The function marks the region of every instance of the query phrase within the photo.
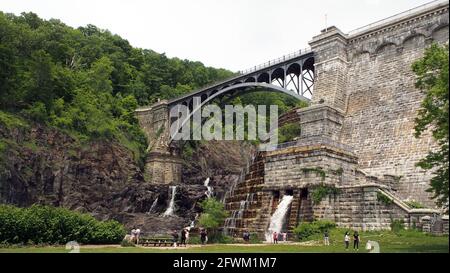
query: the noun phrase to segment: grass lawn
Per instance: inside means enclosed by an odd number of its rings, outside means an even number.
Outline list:
[[[330,234],[331,246],[322,246],[320,236],[314,236],[310,242],[274,245],[266,244],[253,244],[249,245],[235,244],[213,244],[204,246],[194,245],[187,248],[182,247],[174,248],[128,247],[112,246],[82,246],[80,252],[83,253],[346,253],[354,253],[352,247],[347,251],[345,251],[342,240],[342,230],[333,230]],[[437,237],[419,233],[405,231],[398,235],[391,232],[361,232],[361,241],[359,253],[367,253],[365,245],[368,240],[379,242],[380,247],[380,252],[385,253],[449,253],[449,240],[448,236]],[[14,247],[0,248],[0,253],[61,253],[68,252],[64,246],[47,247]]]

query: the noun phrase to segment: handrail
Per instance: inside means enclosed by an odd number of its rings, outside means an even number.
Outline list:
[[[297,51],[287,54],[275,59],[270,60],[264,63],[260,64],[248,69],[242,71],[238,71],[239,74],[242,75],[250,74],[251,73],[259,70],[265,68],[281,63],[286,61],[303,55],[308,53],[312,51],[311,48],[304,48],[306,49],[301,49]]]
[[[356,36],[356,34],[359,34],[370,29],[395,20],[404,17],[408,15],[411,15],[420,11],[426,10],[432,7],[439,5],[450,2],[447,0],[436,0],[429,2],[416,7],[410,9],[385,18],[369,24],[350,31],[346,34],[350,37],[351,36]]]
[[[264,63],[242,71],[238,71],[236,75],[229,78],[214,82],[204,86],[198,89],[176,98],[169,100],[169,103],[175,101],[188,97],[196,93],[204,91],[209,89],[215,86],[229,82],[242,77],[246,75],[265,68],[287,61],[306,54],[313,51],[309,48],[305,48],[285,55],[276,59],[274,59]]]

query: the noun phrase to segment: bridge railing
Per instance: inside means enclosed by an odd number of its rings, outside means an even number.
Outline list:
[[[306,54],[311,52],[313,51],[309,48],[305,48],[285,55],[279,58],[271,60],[262,64],[258,65],[246,70],[240,71],[238,71],[237,75],[234,76],[230,78],[214,82],[200,88],[201,89],[195,90],[183,96],[181,96],[181,98],[200,92],[204,91],[218,85],[228,82],[232,81],[241,77],[244,75],[252,73],[261,69],[275,65]]]
[[[394,15],[361,27],[348,32],[348,36],[350,37],[355,36],[359,34],[361,34],[371,29],[399,19],[405,17],[412,15],[421,11],[423,11],[439,5],[447,3],[448,5],[449,0],[435,0],[431,2],[429,2],[424,4],[405,11]]]
[[[238,70],[239,75],[244,75],[249,74],[256,71],[275,65],[286,61],[300,56],[305,54],[311,52],[311,48],[304,48],[306,49],[301,49],[297,51],[284,55],[281,57],[274,59],[271,60],[264,63],[245,70],[239,71]]]
[[[309,137],[304,139],[300,139],[296,141],[288,142],[275,145],[269,147],[265,146],[263,146],[263,150],[267,150],[267,148],[270,148],[275,150],[284,149],[292,147],[301,147],[315,145],[324,145],[333,146],[347,152],[353,153],[353,148],[350,146],[325,137],[320,136],[316,136],[314,137]]]

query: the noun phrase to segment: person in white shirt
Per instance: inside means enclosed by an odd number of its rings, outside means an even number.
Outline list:
[[[344,239],[345,245],[345,249],[348,250],[350,238],[348,231],[345,233]]]
[[[135,236],[136,240],[136,244],[139,244],[139,239],[141,231],[139,228],[135,230],[135,234],[136,238]]]

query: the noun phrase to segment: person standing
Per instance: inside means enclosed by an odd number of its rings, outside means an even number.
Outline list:
[[[140,235],[141,231],[138,227],[135,231],[136,241],[137,246],[139,243]]]
[[[344,239],[346,252],[348,250],[350,238],[348,230],[345,234]]]
[[[189,242],[190,228],[187,228],[186,231],[185,235],[186,239],[186,243],[190,243]]]
[[[325,246],[329,246],[330,245],[329,240],[329,233],[327,229],[324,233],[324,244]]]
[[[273,243],[276,244],[278,243],[278,234],[275,230],[273,233]]]
[[[177,247],[178,238],[179,236],[177,231],[175,230],[174,229],[172,234],[173,240],[173,246],[176,247]]]
[[[136,230],[133,226],[133,229],[131,231],[131,239],[132,243],[136,244],[134,243],[136,243]]]
[[[203,246],[206,242],[207,234],[206,230],[202,228],[200,232],[201,245],[202,244]]]
[[[184,245],[186,248],[186,229],[182,229],[181,233],[181,237],[180,246]]]
[[[353,246],[354,250],[355,250],[359,251],[359,247],[360,237],[358,231],[355,231],[353,235],[353,242],[354,242]]]

